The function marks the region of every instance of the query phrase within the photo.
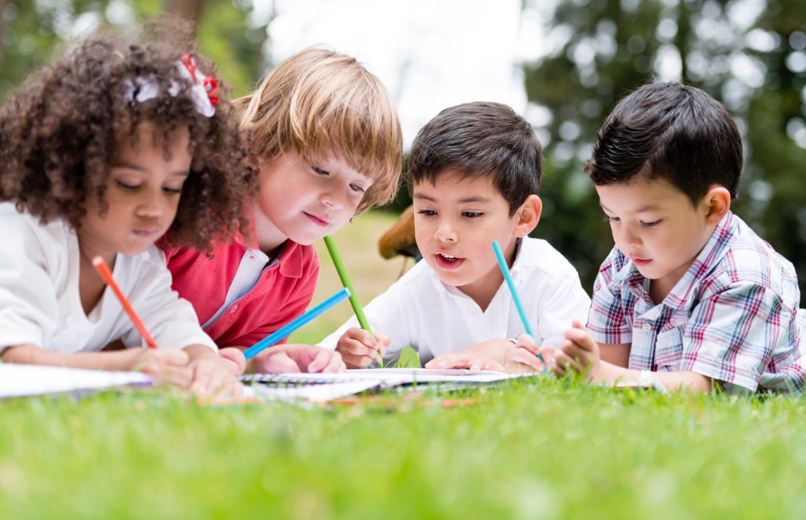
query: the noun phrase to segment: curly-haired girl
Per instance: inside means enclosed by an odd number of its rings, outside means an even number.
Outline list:
[[[243,371],[243,360],[219,358],[216,346],[202,330],[191,305],[171,291],[171,277],[162,254],[152,244],[164,235],[169,243],[210,250],[211,240],[228,240],[243,224],[241,205],[246,193],[254,189],[255,171],[246,164],[244,148],[230,104],[218,100],[212,64],[195,53],[182,34],[169,36],[164,26],[139,37],[148,45],[129,44],[109,35],[92,36],[27,80],[0,110],[0,228],[4,237],[0,246],[0,358],[4,362],[28,363],[114,370],[141,370],[202,393],[213,390],[238,391],[239,385],[233,374]],[[137,348],[100,352],[110,344],[118,341],[127,347],[141,347],[142,339],[117,300],[92,267],[95,256],[102,256],[161,350]]]

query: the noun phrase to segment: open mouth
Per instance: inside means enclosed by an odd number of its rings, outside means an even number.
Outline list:
[[[449,254],[443,253],[438,253],[434,255],[437,263],[441,268],[449,270],[458,268],[464,261],[464,258],[460,258]]]

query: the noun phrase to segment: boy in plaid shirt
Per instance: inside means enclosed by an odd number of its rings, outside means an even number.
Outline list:
[[[740,132],[725,108],[701,89],[677,83],[658,83],[643,86],[620,102],[604,123],[586,170],[596,186],[602,208],[611,226],[615,247],[601,266],[595,285],[587,328],[576,322],[557,347],[535,345],[533,339],[523,334],[509,360],[538,369],[544,368],[535,355],[539,350],[557,376],[576,371],[595,383],[660,383],[667,389],[710,393],[716,386],[726,391],[802,393],[804,385],[804,349],[806,314],[799,308],[800,296],[794,267],[730,211],[730,202],[736,198],[743,161]]]

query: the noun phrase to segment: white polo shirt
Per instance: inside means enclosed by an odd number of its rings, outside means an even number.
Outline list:
[[[365,313],[373,332],[385,334],[392,339],[383,363],[395,363],[399,357],[401,349],[410,346],[418,352],[422,365],[442,354],[453,352],[486,340],[513,338],[526,331],[507,287],[503,282],[484,313],[472,298],[455,287],[444,284],[425,261],[420,261],[396,283],[366,306]],[[574,319],[585,324],[590,304],[590,298],[582,287],[576,270],[567,259],[544,240],[527,237],[521,240],[511,272],[514,283],[539,344],[557,346]],[[354,317],[321,342],[321,346],[335,351],[338,340],[348,328],[360,326]]]
[[[113,291],[107,287],[98,304],[88,315],[84,313],[79,294],[79,245],[74,229],[64,220],[56,219],[44,225],[35,217],[17,211],[13,203],[0,203],[0,226],[3,236],[0,242],[0,352],[10,346],[29,344],[49,350],[69,353],[100,350],[119,338],[127,347],[142,346],[143,341]],[[117,255],[113,276],[160,348],[177,349],[194,344],[204,344],[217,351],[215,343],[202,331],[192,306],[171,289],[171,276],[162,253],[153,246],[145,252],[135,256]]]

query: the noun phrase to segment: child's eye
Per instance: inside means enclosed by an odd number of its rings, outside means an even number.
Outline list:
[[[321,175],[329,175],[329,172],[326,170],[320,167],[313,165],[310,167],[317,173]]]
[[[607,215],[604,215],[603,220],[609,223],[616,222],[620,221],[618,217],[611,217]]]
[[[463,212],[462,214],[463,216],[468,218],[473,219],[479,218],[483,216],[483,213],[479,212]]]
[[[117,186],[125,190],[132,191],[139,189],[140,185],[134,185],[125,183],[119,180],[116,180],[116,182]]]
[[[163,187],[163,191],[167,194],[172,195],[176,195],[181,194],[182,190],[182,188]]]
[[[641,226],[646,228],[650,228],[655,227],[661,223],[663,219],[661,219],[651,222],[640,222]]]
[[[418,214],[429,217],[432,216],[436,215],[436,211],[432,210],[424,209],[422,209],[418,211]]]
[[[366,191],[365,190],[362,186],[355,184],[350,184],[350,189],[355,192],[358,193],[363,193]]]

